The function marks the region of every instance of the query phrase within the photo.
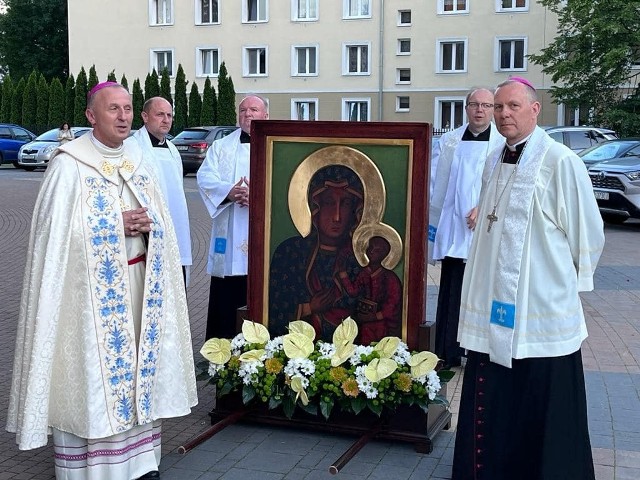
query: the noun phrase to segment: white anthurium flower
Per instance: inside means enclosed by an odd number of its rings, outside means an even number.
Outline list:
[[[423,351],[415,354],[410,357],[407,363],[411,368],[411,374],[412,378],[418,378],[426,375],[430,372],[434,370],[439,360],[439,359],[433,352]]]
[[[378,352],[381,358],[391,358],[395,353],[400,343],[400,339],[397,337],[383,337],[374,347],[374,351]]]
[[[299,398],[304,406],[308,405],[309,401],[308,397],[304,389],[303,378],[299,376],[296,376],[291,379],[291,388],[296,394],[296,403]]]
[[[231,343],[228,339],[212,338],[205,342],[200,351],[201,355],[210,362],[219,365],[223,365],[227,363],[231,357]]]
[[[375,358],[366,366],[364,371],[366,378],[372,382],[376,383],[388,377],[394,373],[398,365],[394,360],[387,358]]]
[[[296,332],[287,334],[283,338],[283,348],[287,357],[291,359],[307,359],[314,349],[314,345],[312,340],[307,336],[301,333],[294,333]]]
[[[336,367],[342,364],[352,356],[356,348],[354,344],[350,342],[346,342],[346,343],[335,345],[335,351],[331,358],[331,363],[332,367]]]
[[[252,350],[242,353],[238,359],[242,362],[252,362],[261,361],[266,354],[266,350],[262,349]]]
[[[263,324],[247,320],[243,320],[242,332],[245,339],[248,343],[253,344],[266,344],[270,339],[270,335],[267,328]]]
[[[311,324],[304,321],[298,320],[289,323],[288,327],[289,333],[298,333],[302,334],[306,336],[313,342],[315,339],[316,334],[315,330]]]
[[[358,333],[358,328],[357,323],[350,317],[346,317],[336,329],[333,335],[333,342],[336,346],[349,343],[353,343]]]

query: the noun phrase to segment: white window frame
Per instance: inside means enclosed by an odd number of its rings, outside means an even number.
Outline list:
[[[528,67],[527,53],[528,51],[528,37],[524,36],[501,36],[495,37],[494,48],[494,68],[496,72],[512,72],[516,71],[518,72],[527,71]],[[511,42],[511,67],[505,68],[501,67],[501,45],[506,42]],[[520,41],[523,41],[523,67],[519,68],[514,67],[515,61],[515,43]]]
[[[309,44],[305,45],[291,45],[291,76],[298,77],[313,77],[318,76],[319,56],[319,44]],[[307,49],[305,50],[314,49],[315,51],[315,72],[300,73],[298,70],[299,65],[298,60],[299,56],[297,51],[301,49]],[[307,67],[309,67],[308,56],[307,54]]]
[[[468,38],[464,37],[453,37],[449,38],[438,38],[436,41],[436,73],[443,74],[451,74],[466,73],[468,68]],[[463,69],[455,69],[455,60],[456,56],[455,52],[452,56],[452,64],[453,68],[450,70],[445,70],[442,68],[443,52],[443,45],[452,43],[458,44],[462,43],[464,48],[463,63]]]
[[[218,10],[217,15],[218,19],[217,21],[205,22],[202,21],[202,4],[203,0],[195,0],[195,25],[219,25],[221,22],[221,10],[220,6],[221,0],[217,0],[218,2]],[[211,7],[215,0],[205,0],[208,1]]]
[[[154,68],[159,76],[163,75],[162,74],[162,69],[159,68],[158,59],[159,54],[171,53],[171,65],[170,78],[174,77],[176,73],[176,63],[175,52],[173,48],[150,48],[150,66],[149,71],[151,72]]]
[[[442,107],[443,103],[453,103],[457,102],[461,104],[462,118],[462,124],[464,124],[467,120],[465,105],[466,98],[463,96],[449,96],[445,97],[435,97],[434,102],[435,102],[434,109],[434,128],[439,129],[447,128],[446,124],[442,126]],[[455,109],[450,118],[451,121],[448,127],[451,130],[455,128]]]
[[[408,112],[410,111],[410,96],[408,95],[399,95],[397,96],[396,97],[396,112]],[[401,107],[401,99],[405,98],[409,101],[409,106],[405,107]]]
[[[149,20],[149,26],[165,26],[174,24],[174,18],[175,12],[173,0],[149,0],[148,6]],[[168,13],[169,19],[166,18],[167,15],[163,15],[160,19],[158,15],[158,10],[161,4],[166,7],[164,8],[169,10]]]
[[[343,19],[364,19],[372,17],[372,0],[343,0]],[[368,6],[368,14],[357,13],[352,15],[351,10],[352,4],[356,7],[358,12],[361,12],[363,6]]]
[[[409,38],[398,38],[397,45],[397,50],[396,55],[400,56],[404,56],[411,55],[411,39]],[[403,52],[402,50],[402,46],[403,42],[408,42],[409,50]]]
[[[268,22],[269,14],[269,0],[242,0],[242,23],[248,23],[252,24],[259,23],[264,23]],[[249,5],[247,4],[251,1],[255,1],[257,10],[257,20],[249,20]],[[263,12],[260,7],[263,2]]]
[[[397,68],[396,71],[396,84],[411,84],[411,68],[406,67],[408,68]],[[401,72],[406,70],[409,72],[409,80],[402,80],[401,77]]]
[[[371,42],[361,42],[355,41],[353,42],[347,42],[343,43],[343,66],[342,70],[343,75],[348,76],[356,76],[371,75]],[[363,47],[366,47],[367,51],[367,71],[361,71],[353,72],[349,71],[349,48],[358,48],[360,52]],[[358,63],[358,69],[361,63],[360,60]],[[362,55],[361,54],[357,56],[361,59]]]
[[[318,98],[291,98],[291,120],[310,121],[317,121],[319,112],[319,102]],[[314,118],[302,119],[298,118],[298,114],[297,105],[302,103],[307,104],[314,104]]]
[[[469,13],[469,6],[470,0],[465,0],[465,9],[458,9],[458,0],[451,0],[453,3],[453,11],[445,11],[445,2],[448,0],[438,0],[437,11],[438,14],[449,15],[464,14]]]
[[[251,45],[247,46],[243,46],[243,77],[268,77],[268,58],[269,54],[267,45]],[[249,54],[251,50],[258,50],[261,49],[265,51],[265,73],[250,73]]]
[[[397,26],[402,27],[407,27],[412,25],[412,21],[407,23],[403,23],[402,20],[402,14],[404,13],[408,13],[412,18],[412,13],[411,9],[401,9],[403,10],[398,10],[397,17]]]
[[[351,103],[367,104],[367,120],[356,120],[359,121],[371,121],[371,98],[367,97],[361,97],[357,98],[342,98],[341,102],[342,104],[342,121],[350,121],[350,115],[348,109],[348,105]]]
[[[291,0],[291,20],[295,22],[311,22],[319,20],[319,0]],[[300,16],[300,3],[306,4],[307,15],[303,17]],[[315,4],[315,16],[311,16],[308,12],[310,11],[313,4]]]
[[[196,69],[196,78],[205,78],[207,77],[212,78],[218,77],[220,64],[221,64],[221,50],[219,46],[215,45],[207,45],[205,46],[200,46],[196,47],[196,57],[195,61]],[[206,51],[214,51],[214,50],[218,52],[217,59],[217,65],[214,65],[215,73],[208,73],[204,72],[203,65],[203,52]]]
[[[495,4],[496,12],[500,13],[505,12],[511,13],[516,12],[525,12],[529,11],[530,0],[525,0],[525,7],[519,7],[515,5],[518,0],[511,0],[511,7],[502,7],[503,0],[495,0]]]

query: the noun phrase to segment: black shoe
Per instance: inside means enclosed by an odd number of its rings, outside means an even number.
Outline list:
[[[157,479],[161,478],[160,477],[160,475],[159,471],[155,470],[157,471],[151,471],[138,478],[138,480]]]

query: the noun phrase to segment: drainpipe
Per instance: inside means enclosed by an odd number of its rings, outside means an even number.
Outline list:
[[[379,78],[378,97],[379,107],[378,109],[379,121],[383,121],[383,82],[384,60],[384,0],[380,0],[380,18],[379,41]]]

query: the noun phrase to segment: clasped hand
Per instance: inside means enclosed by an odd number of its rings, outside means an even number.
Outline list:
[[[242,207],[249,207],[249,179],[244,175],[232,188],[228,194],[227,197],[228,200],[237,204]]]
[[[149,233],[151,230],[152,221],[146,212],[148,208],[142,207],[139,208],[122,212],[125,236],[138,236],[142,234]]]

